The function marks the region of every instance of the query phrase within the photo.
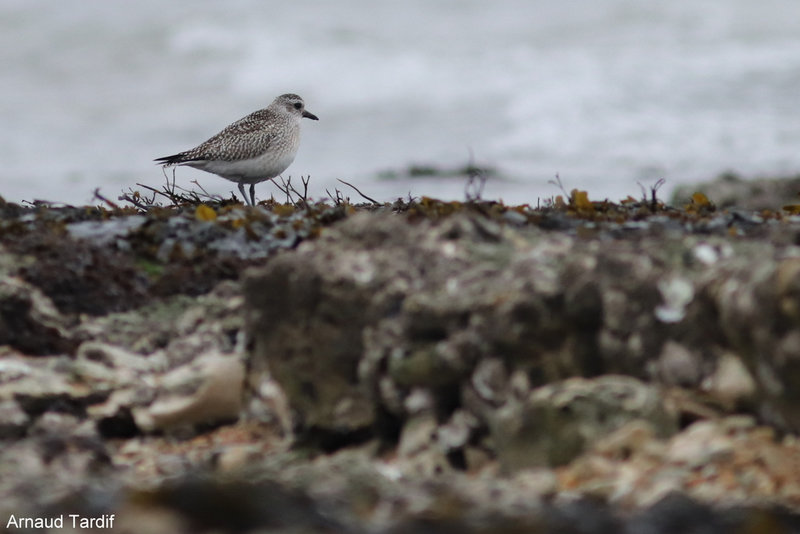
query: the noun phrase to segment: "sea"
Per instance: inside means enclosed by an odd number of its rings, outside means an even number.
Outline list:
[[[320,122],[304,121],[301,149],[284,176],[300,187],[300,177],[310,177],[308,195],[316,201],[338,193],[355,201],[363,200],[344,180],[377,201],[428,196],[457,201],[469,194],[463,170],[469,166],[483,168],[481,198],[531,205],[575,188],[588,191],[590,199],[637,197],[664,178],[663,198],[677,185],[707,180],[726,172],[747,178],[800,173],[800,3],[796,0],[495,0],[339,0],[265,1],[261,0],[85,1],[0,0],[0,196],[12,202],[102,203],[95,194],[114,201],[127,192],[163,187],[169,178],[152,160],[195,146],[235,120],[270,103],[275,96],[289,92],[300,94]],[[236,190],[234,184],[196,169],[178,168],[175,177],[178,187],[224,195]],[[283,197],[271,183],[256,187],[258,198]]]

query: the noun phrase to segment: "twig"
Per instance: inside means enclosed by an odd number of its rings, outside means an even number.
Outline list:
[[[641,189],[643,198],[642,201],[644,203],[650,203],[650,209],[652,212],[656,212],[658,207],[657,191],[666,183],[666,179],[660,177],[650,188],[650,198],[648,199],[647,191],[645,187],[641,182],[637,182]]]
[[[466,202],[471,203],[478,202],[481,200],[484,188],[488,178],[486,171],[476,166],[474,160],[474,152],[469,148],[469,157],[466,169],[468,176],[465,186],[465,196]]]
[[[172,183],[170,189],[170,182],[166,170],[168,166],[164,165],[162,168],[162,172],[165,178],[166,182],[165,191],[171,195],[173,195],[176,187],[176,171],[177,167],[173,165],[171,169],[172,171]]]
[[[335,188],[335,196],[331,194],[329,190],[326,187],[326,192],[333,201],[335,206],[339,206],[344,203],[349,203],[349,198],[343,197],[342,192],[337,188]]]
[[[308,190],[311,177],[309,174],[305,179],[301,174],[301,181],[303,185],[304,192],[301,196],[304,204],[308,207]]]
[[[128,192],[121,195],[118,200],[126,201],[145,212],[153,207],[160,206],[155,204],[156,194],[154,193],[152,197],[148,199],[147,197],[142,195],[139,191],[135,191],[130,187]]]
[[[185,197],[180,197],[185,201],[189,200],[194,203],[201,203],[205,201],[222,202],[224,201],[224,197],[210,193],[206,189],[201,186],[197,180],[192,180],[191,183],[197,186],[203,194],[198,194],[196,191],[183,188],[179,186],[176,188],[191,196],[191,200]]]
[[[144,202],[143,202],[138,199],[142,197],[138,193],[137,191],[132,194],[124,193],[117,199],[123,201],[128,202],[137,208],[144,212],[146,212],[151,208],[155,206],[154,201],[155,197],[154,197],[148,201],[145,197]]]
[[[291,183],[291,175],[286,179],[279,175],[280,184],[273,177],[272,181],[276,186],[282,192],[286,195],[286,204],[290,204],[294,205],[296,203],[292,195],[294,189]]]
[[[301,176],[301,181],[303,185],[303,192],[298,191],[291,182],[291,176],[285,179],[279,175],[280,183],[276,182],[275,179],[271,179],[278,189],[286,195],[286,203],[307,209],[310,208],[308,200],[309,183],[310,183],[311,176],[305,177]]]
[[[118,205],[112,201],[100,194],[100,192],[99,188],[96,188],[93,193],[94,197],[102,202],[106,203],[108,205],[113,209],[116,210],[120,209]]]
[[[146,184],[136,183],[137,186],[141,187],[150,191],[154,194],[154,200],[156,195],[160,195],[168,199],[169,201],[174,203],[174,195],[171,195],[160,190],[147,185]]]
[[[667,182],[664,178],[660,178],[651,188],[651,211],[656,212],[658,205],[657,195],[657,191]]]
[[[361,192],[358,188],[351,184],[343,180],[339,179],[336,179],[340,182],[350,187],[356,191],[360,196],[376,205],[380,205],[380,203]]]
[[[557,186],[562,192],[567,200],[570,196],[566,191],[558,172],[555,175],[555,179],[553,180],[549,180],[548,183],[549,184]]]
[[[196,180],[192,180],[191,183],[197,186],[202,192],[205,197],[209,199],[220,200],[222,200],[222,197],[218,195],[213,195],[207,192],[207,190],[201,186],[199,182]]]

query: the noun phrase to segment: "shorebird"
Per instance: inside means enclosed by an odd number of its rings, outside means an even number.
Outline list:
[[[255,205],[255,184],[277,177],[293,162],[299,146],[301,118],[319,120],[317,116],[305,110],[304,100],[296,94],[284,94],[277,97],[267,108],[256,111],[229,125],[221,131],[196,147],[173,155],[158,158],[153,160],[162,166],[185,165],[218,175],[238,184],[238,189],[248,204]],[[244,184],[250,184],[249,197],[245,194]]]

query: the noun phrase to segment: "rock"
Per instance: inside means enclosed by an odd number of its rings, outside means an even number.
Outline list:
[[[25,435],[26,430],[30,422],[29,416],[23,411],[17,402],[11,399],[0,400],[0,439],[4,440],[8,439],[19,438]]]
[[[590,380],[575,378],[537,388],[523,402],[511,402],[497,411],[489,426],[499,461],[507,472],[530,467],[553,467],[569,463],[594,443],[626,425],[636,421],[645,421],[661,436],[668,436],[677,431],[677,420],[663,405],[657,389],[632,378],[621,376],[605,376]]]
[[[658,320],[667,323],[677,323],[683,320],[686,314],[686,308],[690,304],[694,297],[694,288],[692,282],[682,277],[674,276],[667,279],[661,280],[657,283],[657,287],[661,295],[663,303],[655,308],[655,314]]]
[[[7,344],[26,354],[38,355],[66,353],[73,351],[75,345],[68,332],[69,322],[58,311],[51,301],[37,288],[18,278],[8,277],[0,279],[0,345]]]
[[[719,358],[715,372],[703,381],[701,388],[710,394],[724,406],[732,408],[752,399],[756,392],[756,382],[739,357],[728,353]]]
[[[800,338],[799,220],[795,215],[714,211],[707,202],[683,211],[653,203],[590,202],[575,196],[535,210],[487,202],[395,204],[391,208],[373,206],[277,257],[273,255],[320,231],[314,206],[245,208],[215,204],[216,222],[196,221],[193,208],[154,210],[105,226],[122,215],[99,209],[25,209],[0,203],[0,280],[8,280],[0,323],[30,325],[41,341],[7,329],[0,354],[0,515],[115,514],[127,530],[251,532],[284,529],[318,532],[552,532],[795,531],[799,528],[788,510],[800,510],[797,373]],[[259,263],[243,284],[218,278],[238,278],[244,265]],[[338,220],[355,210],[345,203],[330,209]]]
[[[468,412],[463,410],[457,410],[445,424],[439,426],[437,433],[438,442],[441,448],[447,452],[461,450],[467,446],[471,437],[479,427],[480,421],[474,416]]]
[[[451,469],[445,454],[447,450],[437,442],[437,421],[431,416],[420,415],[407,421],[400,436],[397,448],[399,469],[407,476],[421,476],[428,477],[441,474]]]
[[[398,225],[394,216],[360,214],[325,232],[320,239],[283,254],[262,269],[250,271],[246,283],[249,336],[254,340],[252,376],[273,377],[287,393],[297,430],[316,428],[339,434],[384,424],[384,414],[401,422],[408,416],[406,398],[420,388],[429,391],[435,415],[443,421],[456,409],[465,407],[485,426],[492,411],[506,400],[505,378],[522,372],[533,387],[572,377],[622,374],[682,387],[696,387],[718,369],[730,369],[718,361],[724,353],[738,354],[753,382],[753,393],[734,393],[752,410],[784,430],[800,430],[794,393],[800,329],[795,328],[798,271],[792,258],[785,258],[780,244],[764,240],[732,241],[712,235],[687,235],[675,230],[673,221],[665,216],[662,225],[646,222],[620,240],[577,239],[564,232],[547,233],[537,228],[504,226],[488,218],[462,213],[440,220]]]
[[[86,240],[97,246],[104,246],[109,245],[122,238],[127,237],[130,232],[137,229],[146,222],[146,217],[135,215],[108,220],[90,220],[71,223],[66,225],[66,230],[71,238]]]
[[[709,182],[697,184],[681,185],[677,186],[673,192],[672,203],[677,206],[682,206],[690,202],[692,195],[697,192],[703,193],[721,208],[735,207],[753,211],[768,210],[775,210],[786,204],[794,204],[797,200],[797,192],[800,188],[800,176],[791,176],[780,178],[745,178],[732,173],[726,173]]]
[[[152,431],[158,429],[173,429],[201,424],[209,424],[238,419],[242,407],[244,379],[244,365],[235,357],[212,354],[200,355],[193,363],[171,370],[159,379],[161,392],[153,404],[147,407],[135,408],[132,413],[137,426],[146,431]]]
[[[671,340],[667,340],[663,347],[656,364],[658,377],[663,384],[672,385],[678,385],[690,387],[695,386],[699,383],[703,373],[701,367],[701,363],[700,359],[684,346]]]
[[[13,400],[27,414],[32,418],[38,417],[49,411],[63,413],[82,414],[88,405],[103,399],[107,396],[111,386],[108,380],[102,379],[96,383],[83,383],[80,367],[73,359],[67,356],[51,357],[29,357],[17,354],[4,354],[0,362],[0,400]]]
[[[251,373],[256,377],[274,376],[286,393],[300,422],[307,427],[319,427],[339,431],[350,431],[370,426],[374,421],[375,410],[368,393],[358,382],[358,368],[362,350],[362,331],[370,317],[368,296],[375,290],[376,276],[379,268],[365,252],[347,256],[342,255],[343,264],[321,260],[326,264],[301,261],[298,265],[296,256],[279,256],[257,275],[251,274],[245,282],[248,312],[248,332],[254,343]],[[302,256],[314,251],[301,246],[296,253]]]
[[[657,432],[651,422],[643,419],[634,419],[595,441],[592,445],[592,450],[605,456],[625,459],[634,454],[658,454],[662,451],[657,450]]]
[[[130,384],[139,377],[146,374],[157,372],[162,372],[167,369],[168,363],[163,354],[158,353],[145,356],[128,350],[122,347],[97,341],[86,341],[79,346],[76,353],[76,360],[88,363],[97,363],[114,373],[119,384]]]

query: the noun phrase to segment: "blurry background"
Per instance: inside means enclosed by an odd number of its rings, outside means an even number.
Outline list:
[[[497,169],[483,196],[519,204],[560,193],[548,182],[558,172],[566,187],[588,189],[591,198],[640,196],[637,181],[647,185],[666,177],[665,195],[675,184],[707,179],[728,170],[750,176],[800,172],[800,2],[793,0],[677,0],[669,3],[634,0],[408,0],[402,3],[360,0],[283,2],[253,0],[104,2],[0,0],[0,195],[11,201],[43,199],[73,203],[91,202],[95,187],[111,199],[139,182],[160,188],[165,178],[151,159],[190,148],[247,113],[266,106],[278,93],[297,92],[321,121],[305,121],[300,153],[285,175],[311,175],[311,196],[321,198],[343,178],[380,201],[410,194],[463,199],[463,179],[443,176],[410,178],[406,170],[415,164],[453,170],[473,161]],[[236,185],[195,169],[180,168],[177,183],[190,188],[195,179],[211,192],[226,194]],[[266,182],[256,188],[260,199],[277,190]]]

